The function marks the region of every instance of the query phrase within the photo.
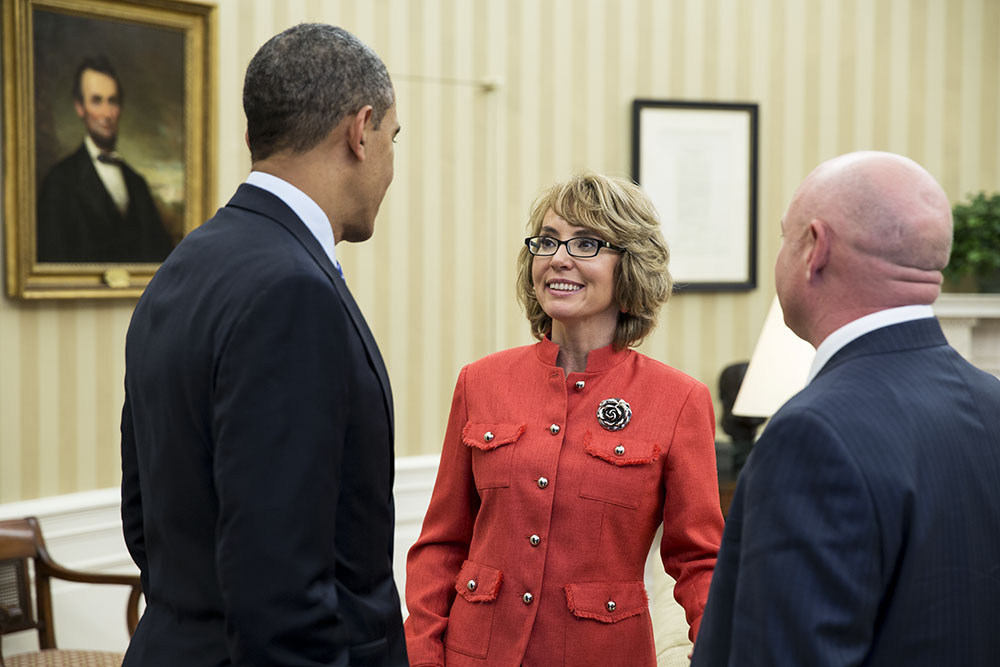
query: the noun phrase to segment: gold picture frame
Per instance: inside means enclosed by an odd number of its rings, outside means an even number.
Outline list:
[[[206,219],[214,200],[215,163],[214,116],[215,5],[191,0],[3,0],[3,118],[4,212],[7,294],[22,299],[133,297],[140,295],[168,251],[185,235]],[[115,110],[113,117],[106,114],[109,99]]]

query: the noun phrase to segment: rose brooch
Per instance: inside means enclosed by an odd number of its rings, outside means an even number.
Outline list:
[[[610,398],[602,401],[599,406],[597,412],[597,418],[600,425],[605,429],[611,431],[618,431],[624,428],[630,421],[632,414],[630,406],[625,400],[617,398]]]

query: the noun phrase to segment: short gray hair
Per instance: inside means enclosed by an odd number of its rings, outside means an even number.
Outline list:
[[[304,152],[316,146],[341,120],[368,105],[373,106],[373,121],[376,129],[394,101],[394,91],[385,65],[374,51],[349,32],[336,26],[315,23],[296,25],[273,37],[260,48],[248,66],[243,89],[243,106],[247,118],[248,140],[253,161],[264,159],[280,151]]]

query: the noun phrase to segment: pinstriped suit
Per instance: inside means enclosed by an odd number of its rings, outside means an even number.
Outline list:
[[[812,383],[780,409],[766,429],[744,469],[730,511],[692,666],[727,665],[907,665],[1000,665],[1000,380],[969,365],[947,344],[936,320],[930,318],[884,327],[854,340],[832,357]]]

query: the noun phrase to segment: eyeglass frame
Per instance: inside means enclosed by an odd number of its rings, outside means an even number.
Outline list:
[[[532,237],[525,237],[524,242],[528,249],[529,253],[534,257],[540,256],[545,257],[551,257],[558,253],[559,248],[565,245],[568,254],[572,257],[580,259],[589,259],[597,256],[602,248],[608,248],[623,253],[627,252],[625,248],[614,245],[604,240],[591,237],[574,237],[565,240],[561,240],[551,236],[545,235],[539,235]],[[597,248],[593,255],[578,255],[570,250],[570,242],[584,240],[595,242]],[[531,241],[538,239],[545,239],[553,241],[557,244],[555,248],[551,253],[537,253],[532,251]]]

